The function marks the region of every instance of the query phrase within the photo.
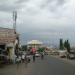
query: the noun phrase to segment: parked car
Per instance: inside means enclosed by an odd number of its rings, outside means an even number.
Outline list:
[[[71,59],[75,59],[75,53],[72,52],[68,54],[67,57],[67,58]]]
[[[67,51],[65,50],[59,50],[58,53],[59,53],[59,57],[63,58],[67,56]]]
[[[35,55],[36,57],[40,57],[40,53],[38,52],[36,52]]]

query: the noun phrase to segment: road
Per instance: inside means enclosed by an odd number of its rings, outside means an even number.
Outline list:
[[[24,63],[19,64],[18,68],[17,65],[11,65],[4,67],[6,68],[1,68],[0,71],[0,75],[75,75],[75,65],[73,65],[69,63],[62,60],[60,60],[51,56],[47,56],[43,59],[45,60],[41,60],[40,58],[36,58],[36,61],[34,62],[31,61],[26,67],[25,63]]]

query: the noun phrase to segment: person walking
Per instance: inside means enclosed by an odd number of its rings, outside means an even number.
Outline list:
[[[26,54],[25,56],[25,67],[27,67],[27,63],[28,65]]]
[[[33,58],[33,62],[35,62],[35,58],[36,48],[32,48]]]
[[[33,62],[35,62],[35,54],[33,54]]]

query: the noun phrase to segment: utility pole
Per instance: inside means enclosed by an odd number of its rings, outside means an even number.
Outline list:
[[[13,11],[13,24],[14,34],[16,34],[16,38],[18,42],[16,43],[15,48],[15,53],[18,57],[19,47],[19,35],[17,34],[16,27],[17,15],[17,11]]]
[[[16,27],[17,15],[17,11],[13,11],[13,25],[14,33],[16,33]]]

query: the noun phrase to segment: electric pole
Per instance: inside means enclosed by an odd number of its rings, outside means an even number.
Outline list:
[[[16,33],[16,27],[17,15],[17,11],[13,11],[13,25],[14,33]]]

